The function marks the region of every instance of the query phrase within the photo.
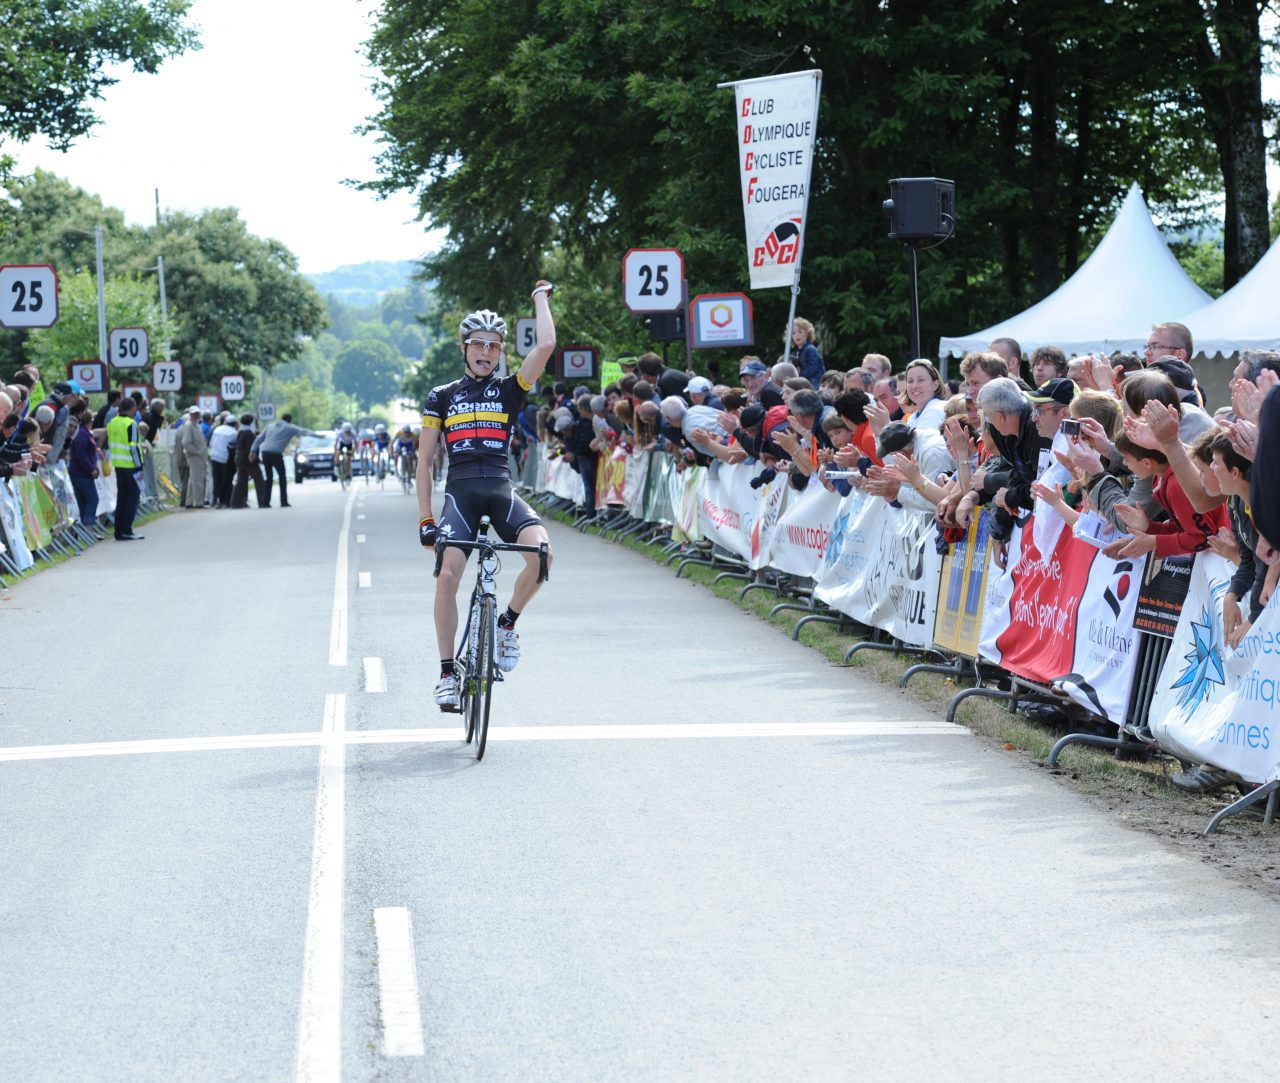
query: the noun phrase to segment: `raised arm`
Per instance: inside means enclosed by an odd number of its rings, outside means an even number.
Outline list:
[[[554,352],[556,343],[554,324],[549,305],[549,298],[553,289],[552,284],[544,280],[539,280],[531,295],[534,303],[536,324],[536,344],[523,361],[519,371],[525,387],[532,388],[542,376],[548,363]]]

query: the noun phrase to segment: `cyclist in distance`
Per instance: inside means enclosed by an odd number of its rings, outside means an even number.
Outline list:
[[[510,469],[509,446],[519,412],[528,393],[538,382],[555,348],[555,332],[548,299],[553,289],[550,283],[540,279],[533,291],[537,344],[524,359],[519,370],[501,379],[497,375],[505,348],[507,323],[491,310],[477,310],[460,323],[460,343],[465,373],[458,381],[432,389],[423,409],[417,473],[421,545],[433,549],[438,538],[474,541],[482,515],[488,515],[496,533],[504,542],[535,546],[550,540],[539,516],[514,492]],[[462,550],[446,550],[435,594],[434,618],[441,660],[441,676],[433,697],[441,708],[456,708],[460,700],[453,656],[458,620],[456,596],[469,555]],[[498,619],[497,666],[505,672],[514,669],[520,656],[515,623],[539,587],[537,554],[522,554],[526,564],[517,578],[509,607]],[[449,461],[441,520],[437,524],[432,511],[432,462],[442,434]]]
[[[345,455],[345,466],[349,477],[352,458],[355,452],[357,440],[353,425],[349,422],[344,422],[335,435],[334,450],[334,457],[335,477],[339,476],[340,468]]]

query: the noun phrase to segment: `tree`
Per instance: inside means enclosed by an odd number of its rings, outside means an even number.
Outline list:
[[[59,320],[50,328],[31,332],[26,344],[26,357],[44,372],[57,374],[55,379],[65,376],[67,364],[72,361],[98,358],[98,323],[96,275],[86,270],[59,276]],[[104,299],[112,326],[143,327],[148,331],[153,355],[159,358],[159,346],[176,328],[172,322],[166,327],[162,320],[154,283],[127,277],[107,278],[104,287]],[[129,370],[112,369],[112,379],[116,381],[134,374]],[[137,370],[140,382],[150,382],[150,371]]]
[[[318,334],[325,325],[325,305],[310,283],[298,273],[296,257],[280,242],[252,236],[234,208],[216,208],[193,215],[175,212],[166,216],[158,229],[152,231],[143,265],[154,264],[158,255],[164,257],[169,304],[182,315],[182,328],[174,341],[174,355],[188,367],[183,373],[190,386],[215,386],[221,374],[255,367],[269,371],[278,364],[300,358],[306,337]]]
[[[392,347],[379,339],[360,339],[346,345],[340,352],[335,363],[333,375],[334,386],[337,391],[352,396],[365,411],[376,404],[386,403],[400,388],[405,369],[404,358]]]
[[[129,64],[137,72],[154,73],[167,58],[200,47],[195,29],[184,22],[193,0],[6,0],[0,12],[0,138],[22,141],[43,134],[55,148],[63,149],[90,130],[97,120],[89,105],[118,80],[108,73],[111,66]]]
[[[1202,222],[1219,183],[1219,159],[1192,63],[1168,63],[1205,24],[1166,0],[1066,0],[1051,6],[968,0],[946,5],[929,0],[771,0],[751,5],[708,0],[658,8],[632,0],[495,0],[480,18],[475,0],[386,0],[367,52],[382,74],[380,110],[370,124],[385,140],[373,191],[414,191],[425,219],[448,228],[446,247],[424,265],[447,302],[522,311],[530,280],[555,260],[617,310],[617,266],[626,247],[649,244],[681,248],[692,293],[747,288],[730,95],[718,82],[821,67],[824,74],[799,311],[819,325],[825,352],[838,364],[854,364],[867,348],[898,352],[905,346],[906,268],[902,246],[889,240],[880,208],[892,176],[947,176],[958,181],[957,237],[922,260],[921,290],[926,332],[968,329],[1011,314],[1056,286],[1076,266],[1135,178],[1167,217]],[[759,350],[781,352],[788,294],[775,289],[754,295]],[[585,312],[606,351],[636,344],[625,322]]]

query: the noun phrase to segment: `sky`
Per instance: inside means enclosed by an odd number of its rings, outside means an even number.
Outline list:
[[[374,180],[375,137],[358,137],[353,130],[376,111],[371,72],[360,55],[378,6],[377,0],[197,0],[188,19],[199,27],[203,48],[166,61],[155,75],[139,75],[126,68],[94,110],[102,122],[65,154],[36,141],[13,149],[19,173],[44,168],[101,197],[138,225],[154,223],[156,188],[162,209],[198,212],[210,207],[235,206],[252,233],[281,241],[298,257],[301,271],[313,274],[364,261],[417,259],[439,245],[441,233],[426,233],[408,193],[383,200],[343,185],[344,179]]]

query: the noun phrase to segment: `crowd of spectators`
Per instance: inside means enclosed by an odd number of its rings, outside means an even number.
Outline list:
[[[797,364],[743,356],[734,381],[698,376],[668,366],[653,352],[623,364],[624,376],[597,395],[558,383],[529,405],[520,423],[528,440],[542,441],[580,470],[592,514],[597,463],[620,447],[664,450],[677,458],[677,470],[692,464],[759,462],[759,484],[783,472],[797,490],[814,483],[845,493],[855,486],[871,496],[934,514],[940,548],[961,539],[978,508],[990,508],[994,562],[1003,569],[1013,528],[1042,499],[1074,526],[1082,519],[1111,557],[1178,556],[1210,549],[1237,565],[1224,608],[1228,646],[1237,646],[1274,592],[1280,569],[1280,352],[1242,350],[1230,384],[1230,403],[1206,404],[1193,367],[1194,345],[1189,328],[1174,322],[1153,325],[1143,353],[1068,357],[1055,346],[1041,346],[1025,359],[1018,342],[1001,338],[962,359],[957,380],[945,382],[930,360],[916,359],[895,375],[887,356],[869,352],[858,367],[845,371],[812,366],[817,353],[812,325],[800,319],[792,328]],[[1173,776],[1185,789],[1204,792],[1231,785],[1234,777],[1206,767]]]
[[[251,481],[259,507],[271,506],[273,473],[279,475],[281,506],[287,506],[282,450],[291,438],[308,431],[292,425],[289,416],[258,433],[253,414],[203,413],[193,405],[172,421],[165,400],[109,390],[95,411],[83,389],[72,379],[46,384],[36,366],[28,364],[14,373],[0,388],[0,483],[65,464],[81,525],[97,537],[101,533],[98,478],[109,475],[116,479],[116,507],[108,518],[118,540],[142,540],[132,527],[141,500],[145,494],[145,468],[151,449],[167,427],[174,429],[171,449],[174,479],[183,508],[247,508]]]

